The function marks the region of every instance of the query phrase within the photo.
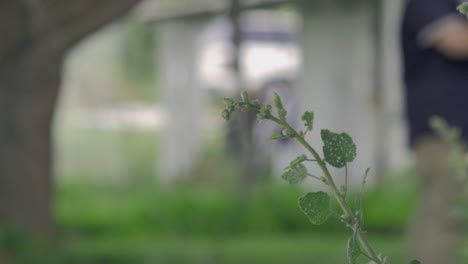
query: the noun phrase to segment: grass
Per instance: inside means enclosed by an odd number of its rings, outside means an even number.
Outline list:
[[[237,263],[344,263],[345,250],[348,231],[343,231],[340,224],[333,220],[323,227],[318,228],[311,225],[295,205],[300,191],[288,186],[279,187],[259,192],[258,196],[254,197],[249,207],[241,211],[235,211],[235,204],[225,192],[198,187],[182,188],[177,192],[166,192],[154,186],[139,187],[120,185],[109,186],[87,183],[60,186],[57,201],[57,217],[62,237],[62,247],[68,263]],[[400,226],[395,235],[371,231],[374,235],[371,239],[379,250],[394,257],[399,262],[404,259],[405,249]],[[385,222],[379,226],[378,222],[372,224],[384,230],[389,230]],[[264,194],[276,193],[274,200]],[[239,221],[229,221],[231,216],[238,217]]]
[[[284,264],[293,263],[297,264],[306,263],[345,263],[346,236],[336,234],[329,236],[319,235],[315,236],[293,235],[282,235],[261,237],[257,236],[227,237],[216,239],[181,237],[161,240],[155,239],[137,239],[120,243],[113,240],[102,239],[98,240],[69,243],[67,250],[69,256],[76,256],[75,261],[80,259],[90,261],[97,256],[103,259],[118,261],[113,263],[178,263],[182,264],[203,263],[250,263],[255,264],[259,263]],[[405,251],[401,236],[370,237],[379,249],[393,256],[394,263],[403,263]]]

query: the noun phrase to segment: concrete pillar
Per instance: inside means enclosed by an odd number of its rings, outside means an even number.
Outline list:
[[[395,168],[406,166],[410,163],[410,156],[409,151],[406,145],[406,138],[407,128],[404,116],[404,97],[402,83],[401,68],[400,39],[399,34],[403,4],[407,1],[401,0],[383,0],[383,27],[382,31],[383,69],[383,96],[385,97],[383,108],[385,112],[385,119],[388,120],[388,126],[389,130],[388,134],[386,152],[388,150],[389,166]]]
[[[300,7],[304,20],[301,44],[304,50],[304,65],[299,84],[299,89],[302,108],[315,112],[315,130],[307,137],[321,154],[322,144],[320,137],[320,129],[327,128],[337,132],[346,132],[352,136],[357,146],[358,157],[349,168],[351,181],[360,182],[360,178],[367,167],[372,167],[374,163],[373,155],[375,130],[375,114],[373,110],[372,93],[373,85],[372,70],[374,59],[374,38],[372,28],[372,12],[371,5],[365,1],[357,1],[351,4],[340,1],[332,1],[314,5],[305,3]]]
[[[162,99],[163,108],[166,114],[166,120],[158,147],[159,151],[159,160],[157,164],[157,173],[161,181],[176,181],[178,177],[189,174],[201,149],[202,139],[202,127],[201,123],[203,106],[203,95],[195,76],[197,47],[195,43],[203,24],[201,19],[184,19],[163,22],[158,25],[157,36],[159,43],[159,57],[158,65],[161,77]]]

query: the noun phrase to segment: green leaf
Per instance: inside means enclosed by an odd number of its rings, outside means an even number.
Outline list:
[[[313,128],[314,114],[315,113],[307,111],[305,112],[304,113],[302,117],[303,122],[304,120],[304,125],[305,125],[308,131],[312,131]]]
[[[330,212],[330,198],[328,194],[324,192],[310,192],[299,199],[299,205],[301,209],[311,222],[316,225],[320,225],[324,223],[328,219]]]
[[[260,108],[259,112],[257,114],[257,120],[260,121],[265,119],[268,118],[271,113],[271,110],[272,106],[268,104]]]
[[[275,133],[273,134],[268,138],[273,140],[285,138],[283,137],[284,136],[278,133]]]
[[[243,101],[244,102],[248,102],[249,100],[249,96],[247,92],[247,90],[246,92],[245,90],[241,92],[241,98]]]
[[[361,251],[359,242],[357,236],[357,231],[355,231],[352,236],[348,239],[347,250],[347,255],[349,264],[356,264],[357,262],[357,260],[361,254]]]
[[[421,262],[417,260],[413,260],[408,263],[409,264],[421,264]]]
[[[224,98],[225,105],[227,106],[231,106],[235,104],[235,101],[233,99],[229,98]]]
[[[251,103],[252,105],[258,109],[262,108],[261,107],[261,105],[258,99],[254,99],[256,100],[252,100]]]
[[[356,155],[356,146],[353,141],[351,137],[345,133],[338,134],[325,129],[321,131],[321,137],[324,144],[323,149],[324,159],[332,166],[336,168],[340,168],[344,167],[347,163],[351,162],[355,159]]]
[[[273,94],[275,94],[274,98],[274,102],[277,109],[284,109],[280,96],[276,93]]]
[[[283,104],[280,97],[277,93],[275,93],[274,102],[275,105],[278,111],[278,116],[281,120],[285,120],[287,113],[288,112],[284,109]]]
[[[308,173],[306,167],[302,164],[300,163],[293,166],[290,166],[288,170],[281,176],[281,178],[287,181],[291,184],[297,184],[302,182],[308,175]]]
[[[290,167],[292,167],[299,164],[299,163],[303,163],[302,162],[307,160],[307,156],[303,154],[304,155],[301,155],[296,158],[292,161],[291,160],[289,168]]]
[[[465,3],[460,4],[457,8],[457,10],[461,13],[466,16],[468,16],[468,3],[465,2]]]

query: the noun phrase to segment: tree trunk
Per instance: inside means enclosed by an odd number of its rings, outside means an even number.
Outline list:
[[[53,234],[52,193],[52,151],[51,128],[60,85],[63,58],[68,49],[87,35],[126,12],[137,0],[102,1],[86,0],[75,1],[33,0],[0,0],[0,70],[0,224],[7,224],[43,237],[48,237]]]
[[[31,231],[41,234],[50,234],[52,229],[51,198],[51,125],[60,82],[60,73],[63,54],[54,54],[50,49],[28,48],[9,62],[9,66],[4,68],[0,72],[0,90],[1,94],[0,109],[0,217],[4,222],[20,227],[26,227]]]

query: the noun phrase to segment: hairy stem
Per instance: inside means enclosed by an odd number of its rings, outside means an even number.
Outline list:
[[[345,167],[345,182],[343,188],[343,196],[345,200],[346,198],[348,187],[348,167],[346,162]]]

